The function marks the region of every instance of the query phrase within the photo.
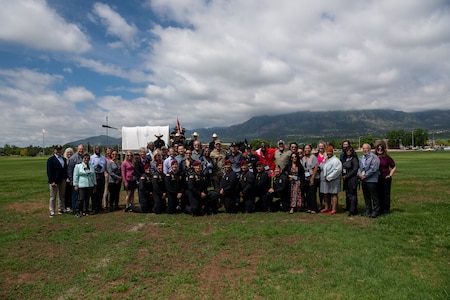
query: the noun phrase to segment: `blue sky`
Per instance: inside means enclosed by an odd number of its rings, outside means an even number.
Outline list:
[[[202,127],[227,126],[244,122],[253,116],[278,114],[304,110],[316,111],[390,108],[407,112],[450,108],[450,2],[446,0],[315,1],[269,0],[240,0],[218,1],[166,0],[128,1],[42,0],[0,0],[0,113],[1,117],[0,146],[6,143],[21,146],[42,145],[43,128],[47,145],[63,143],[90,136],[106,134],[102,126],[108,116],[110,126],[176,125],[177,115],[182,126],[190,129]],[[110,135],[120,137],[120,131],[109,130]]]

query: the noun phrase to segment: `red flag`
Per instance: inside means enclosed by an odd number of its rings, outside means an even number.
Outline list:
[[[177,119],[177,130],[180,135],[182,131],[181,130],[180,122],[179,121],[178,116]]]

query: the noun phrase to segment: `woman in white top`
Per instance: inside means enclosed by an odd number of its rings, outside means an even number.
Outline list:
[[[324,209],[321,210],[322,213],[327,213],[331,215],[335,215],[337,211],[338,201],[338,194],[341,189],[341,180],[342,164],[339,158],[334,155],[334,150],[333,146],[329,145],[326,148],[326,158],[320,166],[321,170],[320,178],[321,178],[320,186],[320,190],[324,195]],[[330,203],[331,205],[331,211],[330,208]]]

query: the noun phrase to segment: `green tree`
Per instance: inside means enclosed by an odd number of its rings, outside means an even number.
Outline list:
[[[362,148],[362,145],[366,143],[371,145],[371,147],[373,147],[376,140],[381,140],[382,138],[371,136],[373,135],[366,135],[368,136],[364,136],[360,137],[360,145]]]
[[[40,147],[37,147],[30,145],[26,148],[27,150],[27,156],[31,156],[33,157],[38,155],[40,151]]]
[[[422,129],[420,128],[415,130],[414,131],[414,145],[417,146],[427,146],[428,137],[428,133]]]
[[[442,138],[435,140],[435,145],[438,146],[446,146],[450,145],[450,140],[446,140]]]
[[[386,139],[388,139],[388,144],[389,148],[399,148],[405,136],[405,134],[404,130],[391,130],[386,133]]]
[[[418,146],[426,146],[427,144],[428,137],[428,133],[423,130],[424,129],[418,128],[414,129],[410,132],[405,133],[405,135],[402,140],[402,144],[406,146],[410,146],[410,145],[415,147]]]

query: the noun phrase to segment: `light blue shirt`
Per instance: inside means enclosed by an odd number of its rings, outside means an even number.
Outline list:
[[[166,174],[170,173],[172,169],[171,166],[172,161],[175,160],[176,160],[176,158],[170,156],[164,160],[163,165],[163,173]],[[179,161],[177,160],[178,162],[179,164]]]
[[[90,158],[90,164],[94,167],[95,173],[103,173],[106,171],[107,163],[106,158],[103,156],[95,154],[93,154]]]
[[[361,155],[360,160],[360,164],[358,172],[358,176],[360,174],[364,174],[366,177],[365,182],[378,182],[379,163],[379,159],[374,153],[370,152],[366,155]]]
[[[62,157],[62,156],[55,154],[56,157],[60,163],[62,168],[64,168],[64,163],[65,165],[64,160]]]

